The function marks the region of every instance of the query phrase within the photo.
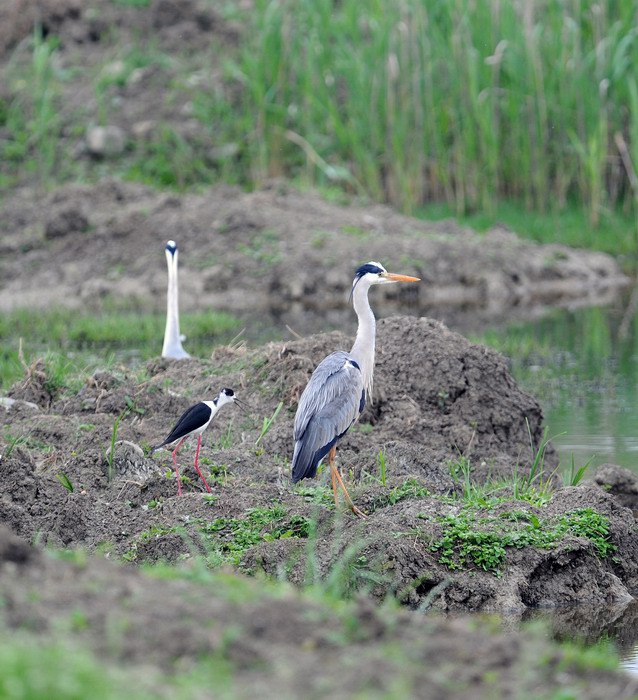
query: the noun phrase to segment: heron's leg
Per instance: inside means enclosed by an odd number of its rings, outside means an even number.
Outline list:
[[[336,448],[332,448],[329,454],[329,462],[331,469],[333,480],[336,478],[344,493],[348,505],[354,514],[361,518],[365,519],[367,516],[354,504],[344,483],[341,475],[338,469],[334,463],[334,457],[336,453]],[[335,503],[336,501],[336,490],[335,492]]]
[[[198,464],[198,460],[201,444],[202,437],[199,434],[198,439],[196,454],[195,459],[195,468],[203,482],[208,493],[211,493],[211,490],[204,476],[199,468]]]
[[[178,444],[175,448],[172,454],[173,458],[175,472],[177,481],[178,491],[178,496],[182,495],[181,494],[181,483],[177,464],[177,460],[176,456],[179,449],[185,440],[186,438],[185,436]]]
[[[338,503],[337,488],[337,482],[335,474],[334,458],[336,453],[336,447],[333,446],[329,453],[329,463],[331,474],[333,494],[335,505],[336,507]]]

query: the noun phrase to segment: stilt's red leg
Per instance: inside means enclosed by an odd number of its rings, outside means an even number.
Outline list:
[[[177,460],[176,456],[179,449],[185,440],[186,438],[185,436],[178,444],[175,448],[172,454],[173,458],[175,472],[177,481],[178,491],[178,496],[182,495],[181,494],[181,483],[177,464]]]
[[[208,493],[211,493],[211,490],[204,476],[200,470],[198,464],[198,460],[201,444],[201,434],[198,438],[197,449],[195,459],[195,468],[203,482]]]
[[[359,509],[354,504],[349,494],[338,469],[334,463],[334,459],[336,452],[336,447],[333,447],[329,454],[329,462],[332,474],[333,484],[335,479],[337,480],[343,491],[348,505],[354,514],[361,518],[365,519],[367,516]],[[336,502],[336,488],[335,490],[335,504]]]

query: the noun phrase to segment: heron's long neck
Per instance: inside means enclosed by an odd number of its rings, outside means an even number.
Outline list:
[[[168,280],[167,303],[167,310],[164,343],[164,352],[172,352],[182,348],[180,336],[178,308],[178,291],[177,268],[175,259],[168,261]]]
[[[358,318],[358,329],[354,344],[351,350],[351,354],[360,366],[362,372],[367,399],[370,400],[372,391],[375,349],[375,333],[376,325],[375,318],[368,299],[368,288],[359,283],[355,288],[353,295],[353,305]]]

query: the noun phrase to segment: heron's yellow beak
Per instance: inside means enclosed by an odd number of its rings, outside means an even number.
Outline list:
[[[382,272],[384,273],[380,273],[380,276],[390,281],[399,282],[416,282],[420,281],[420,278],[399,274],[387,272]]]

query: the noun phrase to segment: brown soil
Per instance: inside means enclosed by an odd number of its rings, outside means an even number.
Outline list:
[[[602,253],[528,243],[502,228],[479,235],[450,221],[435,223],[405,217],[382,205],[343,206],[282,186],[253,193],[218,187],[202,195],[161,194],[144,186],[108,181],[96,186],[67,186],[44,198],[32,190],[17,191],[5,204],[0,221],[0,309],[60,306],[100,310],[107,301],[136,308],[156,310],[164,309],[166,276],[163,248],[166,240],[175,239],[180,247],[180,305],[183,310],[223,309],[250,318],[270,316],[284,338],[286,322],[302,334],[317,328],[316,312],[321,312],[322,324],[330,323],[330,312],[345,309],[354,269],[367,260],[380,260],[391,270],[421,276],[421,285],[387,287],[374,291],[381,316],[399,308],[475,328],[489,320],[499,322],[515,313],[534,314],[547,303],[590,303],[612,297],[627,281],[612,258]]]
[[[625,607],[638,583],[638,538],[632,513],[595,484],[559,489],[547,509],[557,515],[587,506],[608,517],[616,556],[600,559],[589,540],[572,536],[550,551],[528,548],[510,551],[501,577],[475,568],[454,572],[441,565],[426,543],[439,529],[436,518],[457,508],[433,496],[459,491],[446,466],[462,452],[471,457],[478,478],[522,468],[531,460],[525,418],[536,441],[541,438],[542,418],[537,401],[519,390],[498,353],[470,343],[433,320],[397,317],[379,323],[375,402],[342,443],[337,456],[357,502],[370,516],[363,523],[344,510],[336,514],[327,500],[317,505],[306,490],[291,487],[288,475],[294,407],[310,371],[328,350],[349,345],[339,332],[257,349],[219,349],[210,361],[151,361],[146,382],[126,376],[97,372],[77,395],[55,398],[45,392],[41,367],[14,388],[11,408],[3,413],[4,433],[24,438],[2,457],[0,519],[23,538],[56,547],[82,546],[109,558],[125,554],[132,561],[188,561],[197,551],[208,552],[197,532],[220,517],[247,519],[252,508],[280,504],[286,513],[278,524],[291,529],[300,517],[318,518],[318,538],[314,548],[318,578],[326,578],[355,553],[360,573],[350,579],[380,599],[394,593],[412,608],[425,602],[443,611],[491,609],[506,610],[586,601]],[[500,695],[528,692],[529,659],[555,659],[533,671],[543,693],[575,683],[582,698],[630,696],[638,690],[627,677],[566,667],[548,641],[528,630],[515,636],[462,618],[448,620],[407,612],[391,619],[362,598],[343,652],[343,624],[332,612],[293,594],[275,600],[263,594],[242,605],[229,593],[182,582],[157,581],[93,557],[78,566],[44,556],[2,531],[0,589],[9,626],[36,629],[47,638],[72,614],[88,616],[78,640],[113,662],[164,668],[178,660],[180,667],[208,652],[220,654],[235,668],[235,697],[246,697],[258,684],[263,697],[300,696],[323,688],[324,697],[347,697],[375,686],[416,697],[490,697],[495,688],[485,678],[496,676]],[[233,386],[250,404],[250,417],[229,406],[205,436],[203,455],[225,470],[213,487],[216,500],[207,500],[191,465],[193,450],[182,452],[181,468],[192,480],[178,498],[167,451],[147,458],[137,445],[155,444],[195,397],[211,396],[210,387]],[[303,583],[308,540],[293,537],[260,542],[241,556],[240,569],[264,571]],[[137,410],[122,419],[113,463],[114,479],[108,482],[106,457],[114,423],[129,396]],[[392,505],[387,495],[411,476],[432,495],[410,496]],[[262,417],[271,415],[280,399],[285,408],[257,447]],[[370,475],[378,475],[376,456],[385,449],[389,481],[384,488]],[[232,531],[221,527],[213,541],[222,547],[232,541]],[[63,471],[75,488],[70,494],[56,477]],[[113,638],[106,630],[138,630]],[[371,589],[366,573],[380,573]],[[557,635],[569,628],[569,618],[556,628]],[[320,617],[322,625],[309,627],[306,620]],[[225,447],[219,443],[222,432],[230,438]],[[385,656],[390,641],[397,654]],[[204,620],[216,620],[212,633]],[[443,689],[454,679],[454,691]]]
[[[637,682],[614,672],[579,668],[538,634],[528,631],[515,637],[491,625],[479,625],[468,619],[445,620],[431,616],[426,618],[406,612],[388,616],[363,598],[354,606],[346,623],[330,608],[292,594],[272,596],[256,582],[220,579],[213,588],[182,581],[157,580],[98,559],[76,564],[56,560],[33,549],[4,529],[0,529],[0,594],[4,602],[8,625],[37,630],[41,638],[54,638],[74,620],[82,620],[75,633],[78,643],[97,652],[107,668],[117,663],[139,669],[156,697],[171,697],[171,690],[153,680],[162,668],[186,671],[198,659],[212,657],[234,669],[232,686],[226,692],[222,676],[221,687],[214,687],[215,697],[249,698],[318,697],[342,698],[361,697],[468,698],[519,697],[550,697],[567,687],[582,700],[631,698],[638,690]],[[248,593],[248,602],[238,603],[236,593],[239,584]]]
[[[462,455],[470,459],[477,481],[525,472],[532,458],[527,425],[537,446],[542,439],[542,416],[538,403],[516,387],[500,354],[470,343],[433,320],[396,317],[379,322],[375,402],[341,444],[338,455],[342,471],[353,484],[354,500],[370,515],[364,523],[348,516],[334,520],[331,506],[314,504],[306,491],[292,488],[289,481],[292,425],[296,403],[312,369],[329,350],[350,345],[339,332],[259,349],[219,349],[210,361],[150,361],[146,382],[98,371],[77,395],[54,398],[45,392],[46,376],[34,371],[10,392],[15,402],[2,416],[6,434],[22,438],[4,458],[0,481],[5,498],[0,505],[3,520],[18,534],[55,546],[81,546],[110,551],[136,561],[188,558],[192,544],[174,529],[183,527],[197,540],[202,525],[220,517],[246,519],[251,508],[281,504],[286,514],[282,522],[292,529],[300,517],[319,517],[320,536],[315,547],[320,576],[334,569],[352,546],[359,548],[365,570],[385,572],[373,592],[378,597],[400,590],[407,603],[417,607],[440,582],[449,584],[431,603],[442,610],[512,609],[587,601],[626,601],[638,586],[638,542],[632,513],[595,485],[558,490],[548,510],[558,515],[588,506],[609,518],[616,556],[600,560],[590,540],[572,537],[557,549],[533,551],[527,548],[509,553],[506,572],[500,577],[477,568],[451,573],[428,547],[442,528],[436,519],[459,508],[432,496],[457,493],[460,485],[451,478],[448,466]],[[166,450],[147,458],[139,447],[158,443],[178,416],[197,398],[208,397],[229,385],[250,403],[250,416],[226,408],[205,437],[203,453],[222,474],[216,481],[214,503],[201,498],[202,486],[192,468],[193,449],[180,452],[181,471],[193,480],[178,499],[170,456]],[[275,573],[286,566],[292,581],[303,582],[306,540],[293,537],[262,542],[242,556],[241,568]],[[432,495],[408,497],[392,505],[387,494],[411,477]],[[134,409],[120,421],[112,467],[115,478],[108,483],[108,455],[116,419],[129,405]],[[263,417],[271,416],[280,400],[285,408],[257,446]],[[384,450],[388,476],[385,488],[378,481],[378,453]],[[223,526],[215,542],[223,548],[234,535]],[[76,489],[71,494],[58,479],[63,471]],[[549,470],[556,459],[550,447],[545,457]]]
[[[527,425],[537,446],[543,435],[541,406],[516,386],[501,355],[470,343],[434,320],[395,316],[379,323],[374,403],[340,445],[338,460],[358,505],[370,516],[363,523],[319,498],[324,491],[290,486],[291,432],[296,403],[312,369],[330,350],[349,347],[351,339],[338,332],[257,348],[219,348],[209,360],[151,361],[144,379],[124,371],[94,373],[76,395],[59,395],[47,380],[45,365],[35,362],[1,407],[0,521],[25,540],[53,547],[83,547],[93,554],[83,566],[57,561],[0,530],[0,592],[6,624],[49,634],[79,609],[91,622],[78,638],[109,661],[162,669],[221,649],[237,670],[236,697],[343,697],[379,690],[398,697],[545,697],[566,686],[579,687],[578,698],[631,697],[638,689],[624,676],[566,665],[550,642],[529,632],[514,637],[464,619],[423,618],[408,609],[389,620],[369,601],[395,594],[413,609],[427,603],[441,611],[512,610],[585,601],[625,606],[638,586],[638,537],[632,512],[597,484],[557,490],[548,510],[557,515],[588,506],[609,518],[614,557],[599,558],[590,540],[573,536],[554,549],[509,551],[501,577],[476,568],[450,572],[427,545],[441,533],[437,519],[456,507],[436,497],[460,492],[447,464],[468,456],[476,480],[528,470],[532,458]],[[498,319],[515,307],[532,311],[543,304],[599,300],[627,282],[612,259],[601,254],[526,243],[501,228],[480,236],[451,222],[435,224],[404,217],[381,205],[337,205],[279,183],[250,194],[224,186],[201,194],[175,195],[109,180],[93,185],[68,185],[46,195],[25,186],[5,197],[0,218],[0,308],[72,306],[98,312],[108,300],[143,309],[162,310],[165,296],[164,242],[175,238],[181,247],[181,308],[187,310],[210,308],[282,319],[304,334],[312,327],[312,311],[344,308],[354,268],[371,258],[424,280],[422,285],[373,291],[375,306],[449,318]],[[0,50],[16,48],[16,61],[35,21],[62,38],[61,68],[79,62],[93,68],[117,58],[116,41],[151,38],[165,51],[235,45],[240,31],[197,0],[154,0],[146,12],[102,2],[11,0],[0,7]],[[284,575],[296,584],[305,578],[308,551],[314,552],[318,579],[346,566],[352,585],[372,594],[360,602],[343,652],[344,631],[335,614],[294,594],[241,605],[226,595],[183,582],[160,582],[101,559],[124,557],[131,562],[190,560],[195,553],[232,546],[231,517],[245,522],[253,508],[271,508],[278,503],[284,511],[276,526],[294,536],[265,538],[239,556],[239,569]],[[169,452],[146,455],[188,406],[228,385],[250,404],[249,416],[227,407],[205,436],[202,455],[214,469],[213,499],[206,499],[192,467],[193,446],[180,452],[181,471],[191,479],[178,499]],[[142,69],[134,86],[119,89],[116,125],[133,138],[150,114],[197,139],[196,126],[162,96],[171,67]],[[85,106],[88,124],[98,111],[89,84],[69,86],[68,109]],[[409,478],[426,491],[394,502],[387,496]],[[319,534],[312,551],[296,527],[316,516]],[[631,496],[635,488],[611,469],[600,482]],[[264,419],[283,401],[283,410],[263,439],[256,444]],[[388,469],[387,485],[379,484],[378,454],[383,449]],[[89,159],[84,143],[69,143],[75,158]],[[108,455],[116,420],[128,409],[118,426],[112,465]],[[530,658],[547,660],[530,672]],[[551,447],[545,463],[556,465]]]

